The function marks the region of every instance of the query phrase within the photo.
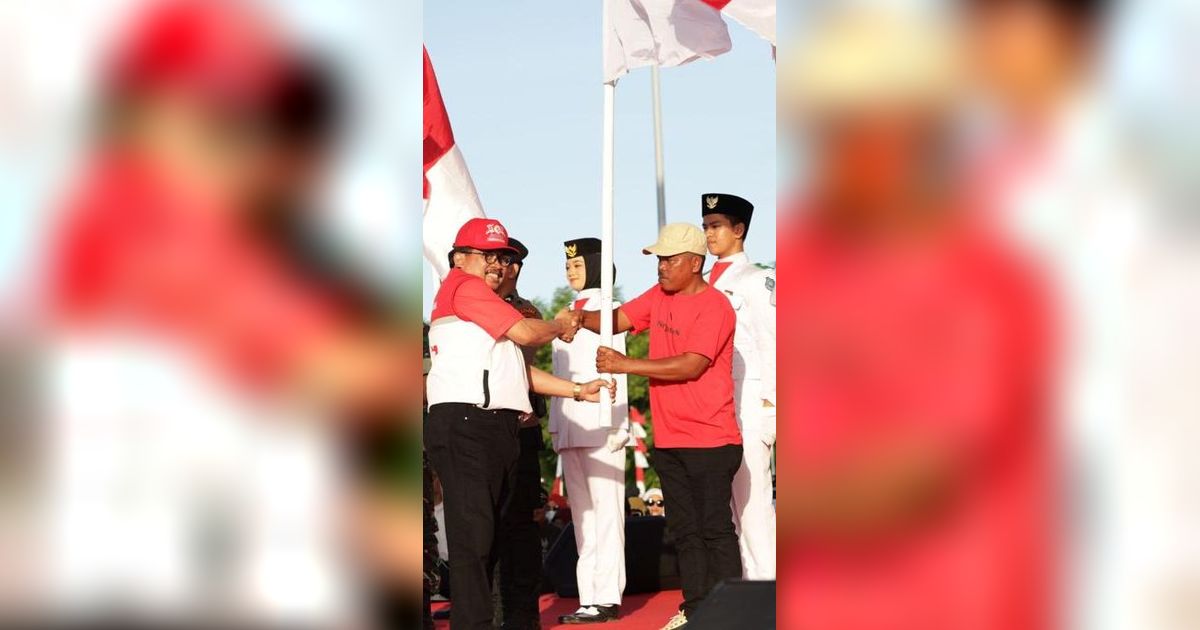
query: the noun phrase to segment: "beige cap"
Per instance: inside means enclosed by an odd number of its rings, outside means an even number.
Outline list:
[[[661,256],[671,256],[686,252],[692,253],[702,256],[707,254],[707,244],[703,233],[697,226],[687,223],[673,223],[664,226],[660,231],[657,241],[643,249],[643,254]]]

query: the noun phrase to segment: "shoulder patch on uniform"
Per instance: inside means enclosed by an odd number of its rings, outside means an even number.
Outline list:
[[[765,285],[766,289],[770,291],[774,291],[776,282],[774,278],[768,276],[765,279]]]

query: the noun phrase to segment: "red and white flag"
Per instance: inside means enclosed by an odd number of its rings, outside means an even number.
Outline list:
[[[427,50],[423,50],[424,64],[424,134],[423,195],[424,199],[423,242],[424,255],[440,281],[450,272],[447,256],[459,228],[469,219],[485,216],[479,197],[462,154],[455,143],[449,119]]]
[[[561,455],[556,456],[556,464],[555,475],[549,495],[565,496],[565,487],[563,481],[563,468]]]
[[[767,40],[772,46],[776,46],[776,0],[700,0],[706,4],[720,11]]]
[[[648,458],[648,449],[645,441],[648,436],[645,426],[645,419],[638,409],[632,407],[629,409],[631,433],[635,439],[634,450],[635,482],[640,496],[646,493],[645,472],[650,466]]]
[[[729,51],[732,45],[727,27],[719,12],[701,0],[604,0],[607,23],[604,36],[604,82],[612,82],[636,67],[657,65],[664,67],[678,66],[702,59],[710,59]]]

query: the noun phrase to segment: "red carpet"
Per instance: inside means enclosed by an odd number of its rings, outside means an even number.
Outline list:
[[[542,596],[540,600],[541,620],[543,630],[595,627],[607,630],[659,630],[675,613],[682,600],[681,592],[677,590],[624,596],[621,608],[621,617],[619,621],[587,626],[571,626],[558,624],[557,620],[560,615],[572,613],[578,608],[578,599],[561,599],[552,594]],[[450,622],[440,621],[435,624],[436,630],[448,630]],[[448,607],[448,603],[434,603],[433,611]]]

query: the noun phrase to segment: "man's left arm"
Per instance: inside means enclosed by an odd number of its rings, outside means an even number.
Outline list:
[[[597,370],[601,373],[621,373],[636,374],[663,381],[680,382],[694,380],[700,376],[708,369],[723,345],[730,342],[733,332],[734,313],[728,302],[723,301],[724,309],[705,309],[687,331],[688,338],[684,351],[677,355],[658,359],[633,359],[610,348],[600,347],[597,354]]]
[[[711,361],[707,356],[694,352],[685,352],[675,356],[657,359],[637,359],[629,357],[611,348],[601,346],[598,350],[596,366],[599,373],[618,374],[635,374],[658,380],[677,382],[692,380],[699,377],[709,366]]]
[[[530,403],[533,411],[522,419],[522,427],[537,426],[541,417],[547,414],[546,398],[530,389]],[[541,312],[533,303],[517,295],[504,298],[527,319],[543,319]],[[534,365],[538,348],[530,346],[520,346],[523,356],[527,365]]]
[[[615,384],[601,379],[594,379],[590,381],[579,383],[558,377],[532,366],[527,366],[532,390],[539,394],[566,398],[573,397],[578,393],[578,399],[593,402],[598,402],[601,390],[608,390],[609,397],[615,397]]]

